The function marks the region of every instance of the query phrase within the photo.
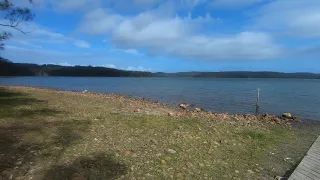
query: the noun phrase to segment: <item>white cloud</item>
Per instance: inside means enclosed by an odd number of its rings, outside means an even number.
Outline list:
[[[39,48],[43,47],[38,43],[57,44],[66,44],[70,43],[78,47],[83,48],[89,48],[90,44],[87,42],[73,37],[67,36],[61,33],[56,32],[45,27],[39,25],[35,23],[22,23],[17,27],[20,29],[28,33],[24,34],[12,28],[8,27],[2,27],[2,30],[12,33],[12,37],[5,43],[10,42],[17,43],[23,45],[29,45],[29,47]],[[4,24],[8,24],[8,20],[0,20],[0,23]],[[38,44],[33,44],[36,43]]]
[[[93,11],[92,11],[85,15],[84,20],[83,20],[81,25],[80,26],[80,31],[89,33],[90,34],[105,34],[105,33],[110,31],[116,27],[120,21],[121,22],[123,19],[124,18],[120,15],[112,14],[108,12],[104,9],[100,9],[100,8]]]
[[[140,53],[135,49],[128,49],[123,51],[127,52],[125,53],[136,55],[143,55]]]
[[[102,65],[102,67],[111,68],[115,69],[117,67],[113,64],[104,64],[106,65]]]
[[[320,38],[320,1],[316,0],[310,0],[306,1],[298,0],[277,0],[279,1],[274,1],[264,6],[260,9],[253,15],[256,17],[255,22],[256,20],[255,28],[271,31],[274,31],[283,35],[298,37],[303,38]]]
[[[112,49],[109,51],[116,52],[122,52],[134,55],[140,55],[138,56],[142,55],[144,55],[137,50],[135,49]]]
[[[91,17],[90,21],[84,21],[80,28],[86,26],[91,27],[95,24],[92,31],[87,33],[111,35],[111,39],[115,46],[123,49],[127,49],[127,53],[136,53],[133,49],[142,49],[148,54],[163,56],[173,56],[194,59],[213,60],[236,59],[268,59],[277,57],[281,55],[282,51],[281,47],[277,45],[267,33],[259,32],[241,32],[236,34],[218,35],[212,35],[204,33],[207,30],[203,27],[208,23],[212,25],[218,21],[209,14],[203,17],[193,17],[191,13],[185,17],[161,15],[162,11],[150,11],[141,13],[134,17],[126,17],[116,14],[108,13],[104,10],[100,9],[95,12],[88,14],[87,17]]]
[[[84,11],[90,10],[101,6],[103,5],[103,0],[48,0],[47,3],[48,4],[58,11],[62,11],[67,12],[79,10]]]
[[[211,7],[222,9],[220,8],[241,8],[245,7],[258,3],[265,1],[267,0],[213,0],[210,4]]]
[[[193,23],[198,20],[196,19],[185,18],[185,19],[177,17],[169,19],[161,19],[151,18],[146,15],[141,15],[133,19],[124,21],[113,31],[113,42],[120,47],[129,48],[143,48],[153,54],[174,56],[186,58],[211,60],[234,59],[266,59],[273,58],[281,54],[281,50],[279,46],[274,43],[272,39],[268,34],[260,32],[243,32],[235,35],[219,36],[201,34],[195,31],[199,25]]]
[[[142,66],[134,67],[130,66],[126,68],[126,70],[133,71],[145,71],[150,72],[153,70],[150,68],[146,68]]]
[[[78,40],[77,39],[74,43],[74,45],[75,45],[81,48],[90,48],[91,47],[90,44],[84,41]]]
[[[50,63],[53,64],[63,66],[75,66],[75,65],[67,63],[68,62],[63,62],[65,63]]]

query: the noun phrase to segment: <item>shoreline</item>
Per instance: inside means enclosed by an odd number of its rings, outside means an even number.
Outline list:
[[[71,93],[77,95],[89,96],[93,96],[97,98],[115,98],[126,99],[140,103],[144,106],[151,106],[151,108],[167,108],[165,113],[162,112],[157,115],[163,115],[175,117],[196,117],[208,119],[233,120],[239,121],[243,121],[249,124],[253,121],[254,122],[258,122],[267,123],[272,125],[276,124],[302,128],[305,128],[305,124],[309,125],[310,124],[320,125],[320,121],[304,120],[299,119],[299,117],[293,116],[290,118],[283,117],[283,115],[277,115],[265,113],[263,114],[238,114],[220,113],[216,113],[209,111],[204,111],[200,108],[196,107],[193,107],[194,110],[189,109],[180,109],[179,104],[173,103],[162,103],[158,101],[145,98],[141,97],[134,97],[127,95],[120,94],[114,93],[108,93],[90,92],[85,90],[81,92],[79,91],[63,90],[55,88],[38,87],[30,86],[18,86],[4,85],[0,85],[0,87],[9,88],[23,88],[37,90],[41,90],[51,92],[67,93]],[[133,110],[133,112],[138,111],[139,107]],[[201,109],[201,112],[194,109]]]
[[[289,176],[294,167],[305,154],[319,132],[320,126],[310,125],[314,130],[303,128],[303,123],[296,121],[290,122],[280,119],[280,124],[273,121],[278,118],[273,116],[239,115],[219,114],[207,112],[194,112],[171,107],[167,105],[144,99],[131,98],[121,95],[84,92],[63,91],[54,89],[19,86],[0,86],[0,142],[5,143],[0,148],[0,166],[5,168],[0,170],[0,178],[25,179],[66,179],[76,176],[82,179],[183,179],[202,179],[206,177],[214,179],[262,179],[271,179],[277,176]],[[294,124],[300,124],[301,128],[296,128]]]

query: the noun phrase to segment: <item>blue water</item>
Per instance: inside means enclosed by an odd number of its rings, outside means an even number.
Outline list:
[[[0,85],[17,85],[52,88],[63,90],[81,91],[86,90],[93,92],[122,94],[137,97],[142,97],[170,104],[177,104],[181,102],[185,102],[203,108],[208,111],[216,112],[239,113],[256,113],[255,105],[257,94],[257,89],[261,88],[260,113],[281,114],[284,112],[290,112],[306,120],[320,121],[320,80],[284,79],[228,79],[206,78],[85,78],[53,77],[20,77],[18,78],[0,78]]]

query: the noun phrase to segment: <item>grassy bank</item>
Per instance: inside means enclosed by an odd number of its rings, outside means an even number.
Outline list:
[[[126,98],[121,96],[68,92],[22,87],[0,87],[0,179],[72,179],[76,180],[113,179],[269,179],[289,173],[304,155],[317,136],[319,132],[293,128],[287,125],[276,125],[257,120],[240,119],[224,115],[207,116],[206,114],[188,114],[183,111],[173,109],[161,104]]]

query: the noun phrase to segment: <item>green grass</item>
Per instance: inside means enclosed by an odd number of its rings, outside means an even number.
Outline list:
[[[299,162],[318,134],[289,128],[282,126],[254,123],[249,126],[244,126],[241,120],[215,120],[206,118],[186,116],[176,117],[169,117],[166,113],[178,111],[163,106],[116,96],[108,96],[54,91],[30,88],[16,87],[0,87],[0,179],[7,179],[12,175],[14,179],[71,179],[77,177],[93,180],[91,179],[271,179],[275,176],[282,175],[292,171],[293,167]],[[142,113],[134,113],[135,108],[140,108]],[[173,149],[177,153],[170,153],[167,149]],[[284,158],[291,158],[286,162]]]

